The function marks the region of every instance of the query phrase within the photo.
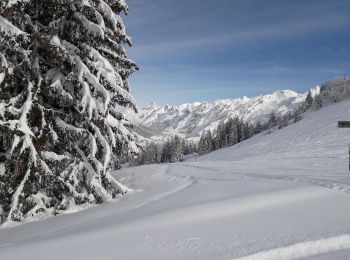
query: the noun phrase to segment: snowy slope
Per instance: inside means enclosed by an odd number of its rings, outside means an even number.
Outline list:
[[[273,110],[279,114],[283,114],[292,111],[300,105],[305,99],[307,93],[301,94],[288,90],[283,90],[267,95],[250,98],[245,97],[234,99],[219,100],[213,103],[202,103],[198,102],[190,104],[185,104],[177,106],[160,106],[153,103],[140,111],[137,121],[140,125],[156,129],[165,134],[178,134],[184,137],[190,137],[198,138],[203,130],[211,129],[212,130],[217,127],[218,123],[232,117],[237,116],[254,123],[258,121],[265,122]],[[314,93],[319,92],[319,86],[312,90]]]
[[[66,214],[43,221],[0,230],[0,259],[181,259],[244,259],[248,260],[315,259],[350,259],[350,175],[347,170],[347,154],[350,129],[337,129],[337,120],[350,118],[350,101],[344,101],[314,112],[309,112],[302,121],[269,134],[263,133],[232,147],[214,152],[199,158],[196,162],[187,161],[181,164],[153,165],[126,169],[114,173],[121,181],[135,190],[119,202],[106,204],[73,214]]]

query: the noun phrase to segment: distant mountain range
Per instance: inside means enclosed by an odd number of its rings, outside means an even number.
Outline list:
[[[176,134],[182,137],[197,140],[203,131],[209,129],[214,130],[220,122],[232,117],[238,116],[249,122],[255,123],[259,121],[263,123],[268,120],[270,114],[273,110],[279,115],[287,113],[299,107],[305,99],[308,92],[300,94],[290,90],[282,90],[269,94],[250,98],[246,97],[240,98],[219,100],[212,103],[206,102],[201,102],[189,103],[175,106],[151,104],[145,108],[141,109],[137,115],[133,115],[135,126],[135,131],[141,141],[145,141],[150,140],[159,141],[165,138]],[[319,86],[311,90],[314,95],[319,92]]]

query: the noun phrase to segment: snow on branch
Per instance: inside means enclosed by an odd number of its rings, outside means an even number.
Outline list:
[[[5,9],[11,8],[15,6],[16,5],[21,4],[28,3],[32,0],[9,0],[7,4],[5,5]]]
[[[13,196],[13,197],[9,213],[9,217],[10,215],[12,219],[21,219],[22,216],[18,216],[19,212],[15,212],[18,210],[19,198],[23,191],[25,183],[26,183],[30,175],[31,171],[31,167],[28,167],[27,171],[26,171],[25,175],[20,184],[17,188]]]
[[[123,85],[123,81],[120,75],[116,72],[116,68],[114,68],[108,60],[104,57],[95,49],[91,47],[89,47],[85,45],[84,47],[89,51],[90,61],[88,61],[89,65],[95,70],[97,71],[98,78],[99,82],[102,79],[108,83],[108,86],[112,88],[113,92],[117,93],[125,99],[130,102],[131,101],[131,97],[129,93],[125,90]]]
[[[6,68],[8,67],[8,63],[7,60],[4,55],[0,52],[0,68]],[[0,83],[1,85],[1,80]]]
[[[0,32],[6,33],[4,34],[10,36],[15,36],[23,34],[25,34],[25,33],[15,26],[10,22],[6,19],[0,15]]]
[[[103,28],[99,25],[88,20],[84,15],[80,14],[76,14],[76,17],[79,19],[83,26],[86,31],[90,34],[98,38],[103,39],[105,37]]]
[[[104,107],[102,112],[104,112],[101,114],[105,114],[108,108],[111,101],[111,99],[110,94],[102,84],[100,84],[98,79],[96,78],[82,61],[80,57],[76,56],[75,58],[77,71],[79,81],[80,81],[83,85],[86,79],[88,83],[90,83],[92,87],[96,88],[96,90],[102,94],[104,98]]]

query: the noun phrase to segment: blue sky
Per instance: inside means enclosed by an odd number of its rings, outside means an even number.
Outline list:
[[[211,101],[219,99],[265,94],[280,89],[290,89],[301,92],[321,83],[325,80],[350,73],[350,0],[197,0],[127,0],[131,12],[124,20],[128,34],[133,38],[134,46],[128,50],[129,57],[136,61],[140,66],[140,70],[131,77],[132,93],[141,107],[153,102],[160,104],[178,104],[197,101]]]

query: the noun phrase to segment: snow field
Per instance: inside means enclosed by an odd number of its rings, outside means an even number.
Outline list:
[[[72,214],[66,214],[41,221],[0,230],[0,255],[5,259],[82,259],[253,259],[348,259],[350,255],[350,207],[350,176],[347,170],[347,141],[350,131],[336,129],[336,120],[350,118],[349,100],[307,114],[301,122],[270,134],[263,133],[235,146],[217,151],[199,158],[196,163],[190,160],[179,164],[153,165],[124,169],[114,173],[116,178],[134,191],[116,202],[112,202]]]

